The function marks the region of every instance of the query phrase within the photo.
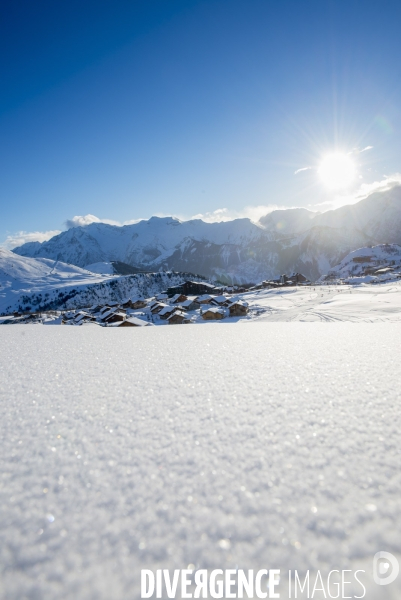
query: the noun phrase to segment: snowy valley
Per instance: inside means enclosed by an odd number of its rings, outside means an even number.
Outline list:
[[[349,320],[354,321],[399,320],[401,312],[401,247],[393,243],[354,250],[317,282],[296,283],[303,278],[299,273],[291,279],[284,276],[276,280],[266,280],[247,288],[203,281],[192,274],[167,272],[138,274],[122,276],[98,274],[56,261],[23,257],[6,250],[0,250],[0,316],[0,324],[36,323],[82,325],[87,323],[115,327],[146,324],[193,324],[208,321],[222,321],[226,323],[248,320],[308,321],[313,320]],[[100,265],[100,270],[105,270],[104,265]]]

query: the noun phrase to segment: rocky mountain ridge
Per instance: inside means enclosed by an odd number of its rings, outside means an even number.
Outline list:
[[[218,223],[207,223],[198,219],[183,222],[173,217],[160,218],[155,217],[122,227],[99,223],[72,228],[43,243],[30,242],[13,250],[23,256],[48,258],[83,267],[98,262],[121,261],[141,271],[188,271],[226,282],[257,282],[263,279],[276,277],[283,273],[301,272],[314,282],[350,252],[360,247],[385,243],[401,243],[401,185],[385,192],[375,193],[357,203],[322,213],[316,213],[302,208],[273,211],[255,223],[247,218]]]

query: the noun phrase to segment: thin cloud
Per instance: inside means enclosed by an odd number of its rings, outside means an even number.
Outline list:
[[[360,154],[364,152],[368,151],[374,148],[373,146],[369,145],[361,149],[357,148],[353,148],[350,152],[347,153],[348,156],[353,155]]]
[[[70,219],[67,219],[64,224],[66,229],[70,229],[76,227],[80,227],[89,225],[93,223],[104,223],[112,225],[119,226],[134,224],[140,221],[142,219],[135,219],[121,222],[116,220],[106,219],[101,219],[96,216],[91,214],[88,214],[84,216],[75,216]]]
[[[296,175],[301,172],[309,170],[310,170],[313,168],[310,166],[306,167],[305,167],[297,169],[294,173],[294,175]]]
[[[206,222],[211,223],[225,222],[235,220],[233,219],[247,218],[254,222],[258,222],[260,218],[277,209],[284,208],[277,205],[260,205],[256,206],[247,206],[240,210],[233,210],[226,208],[220,208],[213,211],[203,213],[199,213],[191,217],[191,219],[201,219]]]
[[[67,219],[64,224],[67,230],[76,227],[80,227],[89,225],[93,223],[106,223],[114,225],[120,225],[119,222],[106,219],[100,219],[94,215],[89,214],[82,216],[75,216],[70,219]]]
[[[135,224],[138,223],[143,220],[147,220],[145,219],[131,219],[133,220],[128,220],[121,223],[122,226]]]
[[[61,233],[66,229],[70,229],[75,227],[86,226],[95,223],[104,223],[119,226],[135,224],[143,219],[134,219],[121,222],[109,219],[100,219],[94,215],[88,214],[84,216],[75,216],[65,221],[63,230],[53,230],[42,232],[38,231],[32,232],[21,231],[8,235],[6,239],[2,242],[0,242],[0,246],[10,250],[29,242],[38,242],[42,243]]]
[[[401,173],[396,173],[390,176],[385,176],[383,180],[370,183],[363,183],[354,193],[350,194],[339,195],[328,201],[315,205],[317,207],[322,207],[324,211],[331,210],[342,207],[342,206],[355,204],[373,194],[374,193],[388,191],[401,184]]]
[[[359,151],[359,153],[360,153],[371,150],[372,148],[373,150],[373,146],[366,146],[366,147]]]
[[[383,192],[388,191],[393,188],[401,184],[401,173],[396,173],[390,176],[387,176],[382,180],[378,182],[374,182],[369,184],[363,183],[360,187],[355,196],[355,202],[359,201],[376,192]]]
[[[52,230],[45,232],[30,232],[20,231],[12,235],[8,235],[5,241],[0,244],[3,247],[7,249],[12,249],[20,246],[23,244],[30,242],[44,242],[61,233],[61,230]]]

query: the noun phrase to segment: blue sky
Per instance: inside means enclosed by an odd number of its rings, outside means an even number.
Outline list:
[[[255,218],[272,206],[324,209],[339,201],[319,180],[316,169],[325,154],[336,149],[352,154],[359,175],[346,197],[354,197],[389,178],[396,180],[401,169],[401,39],[399,33],[401,3],[394,1],[185,0],[53,1],[15,1],[2,4],[0,23],[0,190],[1,212],[0,243],[7,239],[34,239],[29,233],[61,230],[75,216],[89,214],[121,223],[158,214],[188,218],[199,214],[211,219],[247,216]]]

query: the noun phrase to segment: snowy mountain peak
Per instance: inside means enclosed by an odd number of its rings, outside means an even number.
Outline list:
[[[128,264],[138,271],[187,271],[220,280],[225,283],[244,282],[257,282],[266,278],[275,278],[284,273],[299,272],[314,281],[341,261],[349,252],[361,247],[386,243],[401,244],[401,185],[387,191],[374,194],[356,204],[323,213],[316,213],[304,208],[273,211],[255,223],[246,218],[216,223],[208,223],[198,219],[183,222],[174,217],[155,217],[122,227],[101,223],[93,223],[65,231],[46,242],[25,244],[14,251],[20,255],[53,259],[83,267],[87,265],[117,261]]]

